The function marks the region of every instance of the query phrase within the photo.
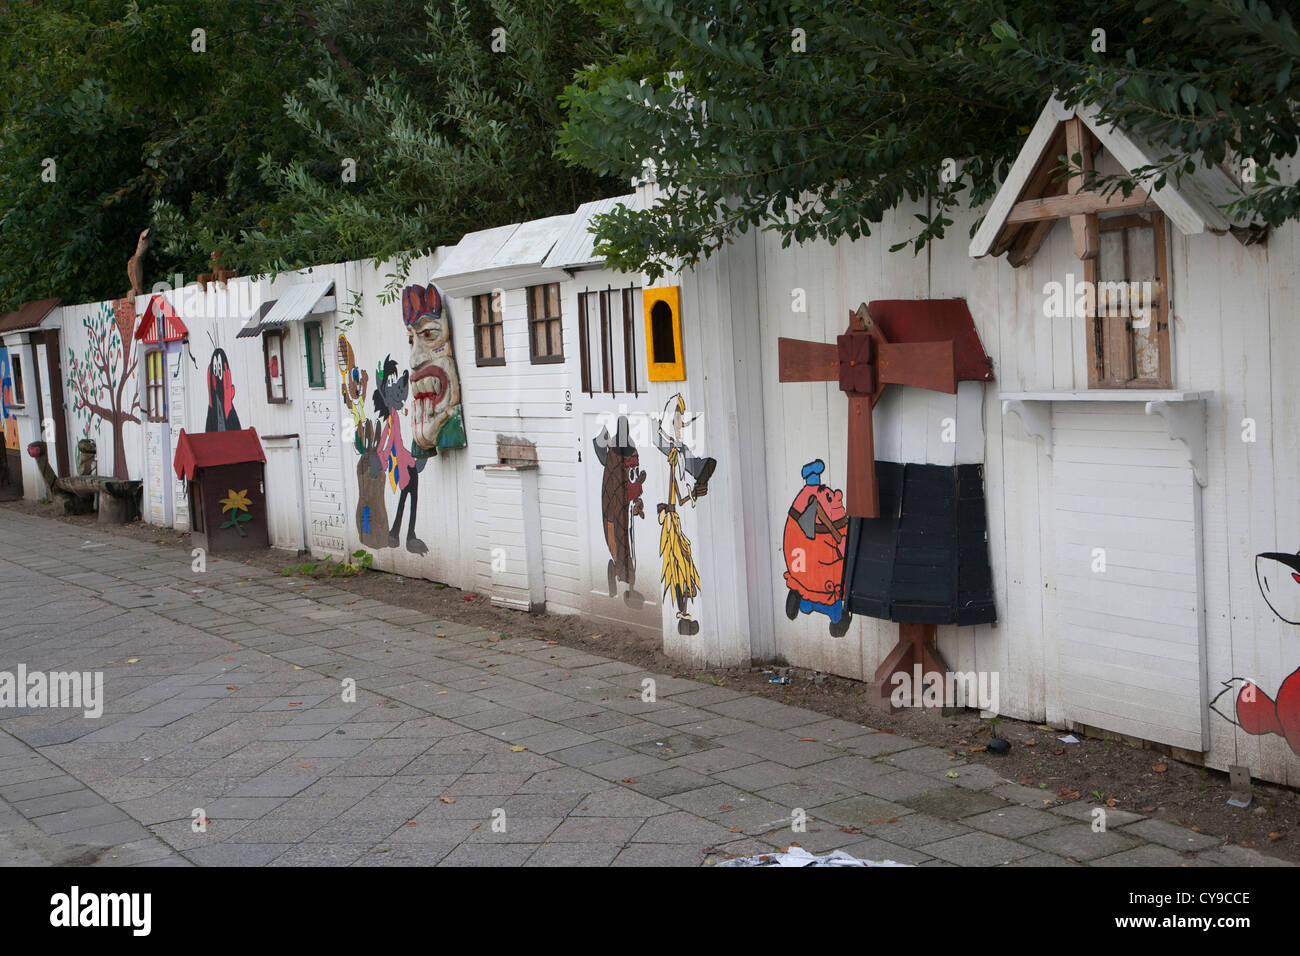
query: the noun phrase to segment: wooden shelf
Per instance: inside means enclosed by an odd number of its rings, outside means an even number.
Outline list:
[[[1147,415],[1158,415],[1164,420],[1170,438],[1184,443],[1197,485],[1204,487],[1207,483],[1206,402],[1214,393],[1204,391],[1118,389],[1099,389],[1095,390],[1053,390],[1000,393],[1003,416],[1014,414],[1020,419],[1027,433],[1043,441],[1046,454],[1051,457],[1053,451],[1052,404],[1062,402],[1143,403]]]

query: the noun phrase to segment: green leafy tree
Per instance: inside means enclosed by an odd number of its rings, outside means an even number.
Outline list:
[[[1167,146],[1168,153],[1148,173],[1176,178],[1197,165],[1239,155],[1254,158],[1264,179],[1276,175],[1271,164],[1296,152],[1296,84],[1291,68],[1300,49],[1294,25],[1283,10],[1257,0],[1055,0],[1013,5],[995,0],[883,0],[851,5],[820,0],[629,0],[627,6],[591,0],[592,11],[629,38],[623,58],[584,70],[567,92],[562,148],[567,159],[606,176],[636,176],[649,158],[665,200],[650,210],[616,210],[598,221],[598,247],[614,265],[658,275],[680,263],[697,263],[744,230],[771,229],[787,242],[864,236],[903,201],[929,201],[910,244],[915,250],[944,232],[956,207],[990,199],[1047,96],[1058,89],[1068,102],[1096,102],[1107,115]],[[1276,177],[1241,205],[1273,225],[1296,215],[1297,190]],[[958,176],[950,183],[941,175],[946,158],[958,162]],[[1131,176],[1109,181],[1107,188],[1133,188]]]
[[[351,2],[318,11],[320,28],[338,37],[334,65],[284,101],[288,118],[308,137],[310,145],[288,162],[265,156],[260,171],[278,196],[261,221],[231,236],[190,221],[187,236],[203,236],[199,244],[236,247],[238,258],[257,271],[278,271],[317,262],[367,257],[398,260],[389,292],[399,286],[412,257],[477,229],[572,211],[576,205],[621,188],[618,182],[556,158],[562,91],[583,64],[612,60],[614,39],[571,0],[496,0],[486,3],[430,2],[419,19],[384,17]]]

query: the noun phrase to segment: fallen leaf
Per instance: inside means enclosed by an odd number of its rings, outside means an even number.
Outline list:
[[[675,749],[671,748],[665,748],[665,752],[668,753],[676,753]]]
[[[1268,834],[1269,840],[1279,840],[1283,837],[1283,833],[1279,831],[1273,831]]]
[[[719,809],[725,811],[733,810],[735,806],[731,805],[719,805]]]
[[[895,732],[891,729],[883,729],[876,731],[877,733],[888,734],[892,734]]]
[[[441,638],[446,638],[446,634],[444,633],[437,633],[434,637]]]
[[[297,701],[295,702],[291,702],[290,701],[289,706],[293,707],[296,706],[300,706],[302,705],[302,701]]]
[[[303,670],[304,668],[298,665],[293,665],[293,669],[296,670]]]
[[[743,833],[742,829],[738,827],[730,827],[728,832],[735,833]]]
[[[634,777],[630,777],[626,778],[622,778],[621,782],[629,784],[634,784],[639,782],[639,779]]]
[[[237,685],[227,685],[227,690],[236,690],[238,689]]]
[[[1020,777],[1018,781],[1020,785],[1025,786],[1029,786],[1033,784],[1032,778],[1028,777]]]
[[[859,834],[862,832],[860,828],[849,826],[851,827],[840,827],[841,832],[848,834]]]
[[[418,823],[414,821],[409,821],[405,823],[405,826],[409,826],[411,827],[418,826]]]
[[[956,778],[959,776],[958,772],[954,770],[951,770],[946,773],[947,778]]]
[[[234,661],[238,658],[234,657],[226,657],[222,659],[224,660],[222,661]],[[129,664],[132,661],[128,661]]]
[[[1077,789],[1062,788],[1057,791],[1059,796],[1065,799],[1072,800],[1076,800],[1080,799],[1080,793]]]
[[[511,752],[524,752],[528,750],[527,746],[519,745],[512,745],[510,748]]]
[[[1242,841],[1239,845],[1244,848],[1250,848],[1252,849],[1257,847],[1257,843],[1250,841]]]
[[[442,802],[446,804],[454,804],[457,800],[453,797],[442,796],[438,798]]]
[[[436,696],[446,695],[449,692],[445,691],[440,691],[436,693]]]
[[[1064,748],[1056,748],[1051,752],[1055,755],[1064,755]]]
[[[801,737],[797,739],[801,742],[818,742],[818,738],[810,737]]]
[[[502,640],[502,638],[498,636],[499,637],[492,637],[488,639],[488,642],[494,642],[492,643],[498,642]]]
[[[974,753],[983,752],[987,750],[987,746],[978,746],[969,748],[969,752]]]
[[[139,662],[139,658],[129,658],[131,659],[127,659],[126,663],[137,663]],[[233,658],[230,659],[233,660]]]
[[[1158,764],[1152,765],[1151,770],[1156,773],[1165,773],[1168,769],[1167,764]]]
[[[1112,808],[1117,805],[1117,801],[1114,797],[1111,797],[1106,800],[1106,806]]]
[[[557,645],[561,642],[552,640],[549,640],[544,642],[548,645]]]
[[[1023,746],[1032,747],[1037,745],[1037,741],[1032,739],[1027,740],[1023,741]]]

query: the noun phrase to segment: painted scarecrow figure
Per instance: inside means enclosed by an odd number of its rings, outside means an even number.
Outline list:
[[[786,604],[786,616],[793,621],[799,614],[822,613],[830,619],[830,636],[840,637],[847,633],[852,614],[844,605],[843,568],[847,544],[848,518],[841,490],[834,490],[821,482],[826,465],[819,459],[802,466],[801,475],[805,483],[796,495],[788,513],[784,529],[783,552],[786,564],[785,581],[789,589]]]
[[[660,553],[662,564],[661,577],[664,587],[664,598],[670,595],[677,607],[678,633],[688,636],[698,634],[699,624],[688,612],[688,603],[699,594],[700,580],[693,560],[690,541],[682,530],[678,506],[687,502],[694,508],[697,500],[707,494],[707,483],[716,467],[716,459],[695,457],[682,438],[683,427],[692,423],[699,416],[683,419],[686,407],[684,399],[680,393],[672,397],[665,407],[656,438],[657,447],[668,459],[668,502],[658,504],[658,519],[661,526]]]
[[[635,551],[632,518],[644,518],[645,510],[641,497],[646,476],[645,470],[640,468],[639,453],[630,436],[627,416],[620,416],[617,423],[617,437],[611,437],[605,427],[592,441],[597,459],[604,468],[601,497],[601,512],[605,539],[610,551],[611,558],[608,564],[608,586],[610,598],[616,596],[618,581],[626,582],[628,588],[623,597],[628,607],[641,608],[645,597],[635,590]]]

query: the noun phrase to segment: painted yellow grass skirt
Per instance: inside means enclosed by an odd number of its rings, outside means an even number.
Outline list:
[[[692,559],[690,542],[682,530],[679,516],[676,511],[663,510],[659,516],[661,527],[660,554],[662,561],[661,579],[664,585],[665,596],[672,592],[674,598],[693,598],[699,593],[700,583],[698,573]]]

